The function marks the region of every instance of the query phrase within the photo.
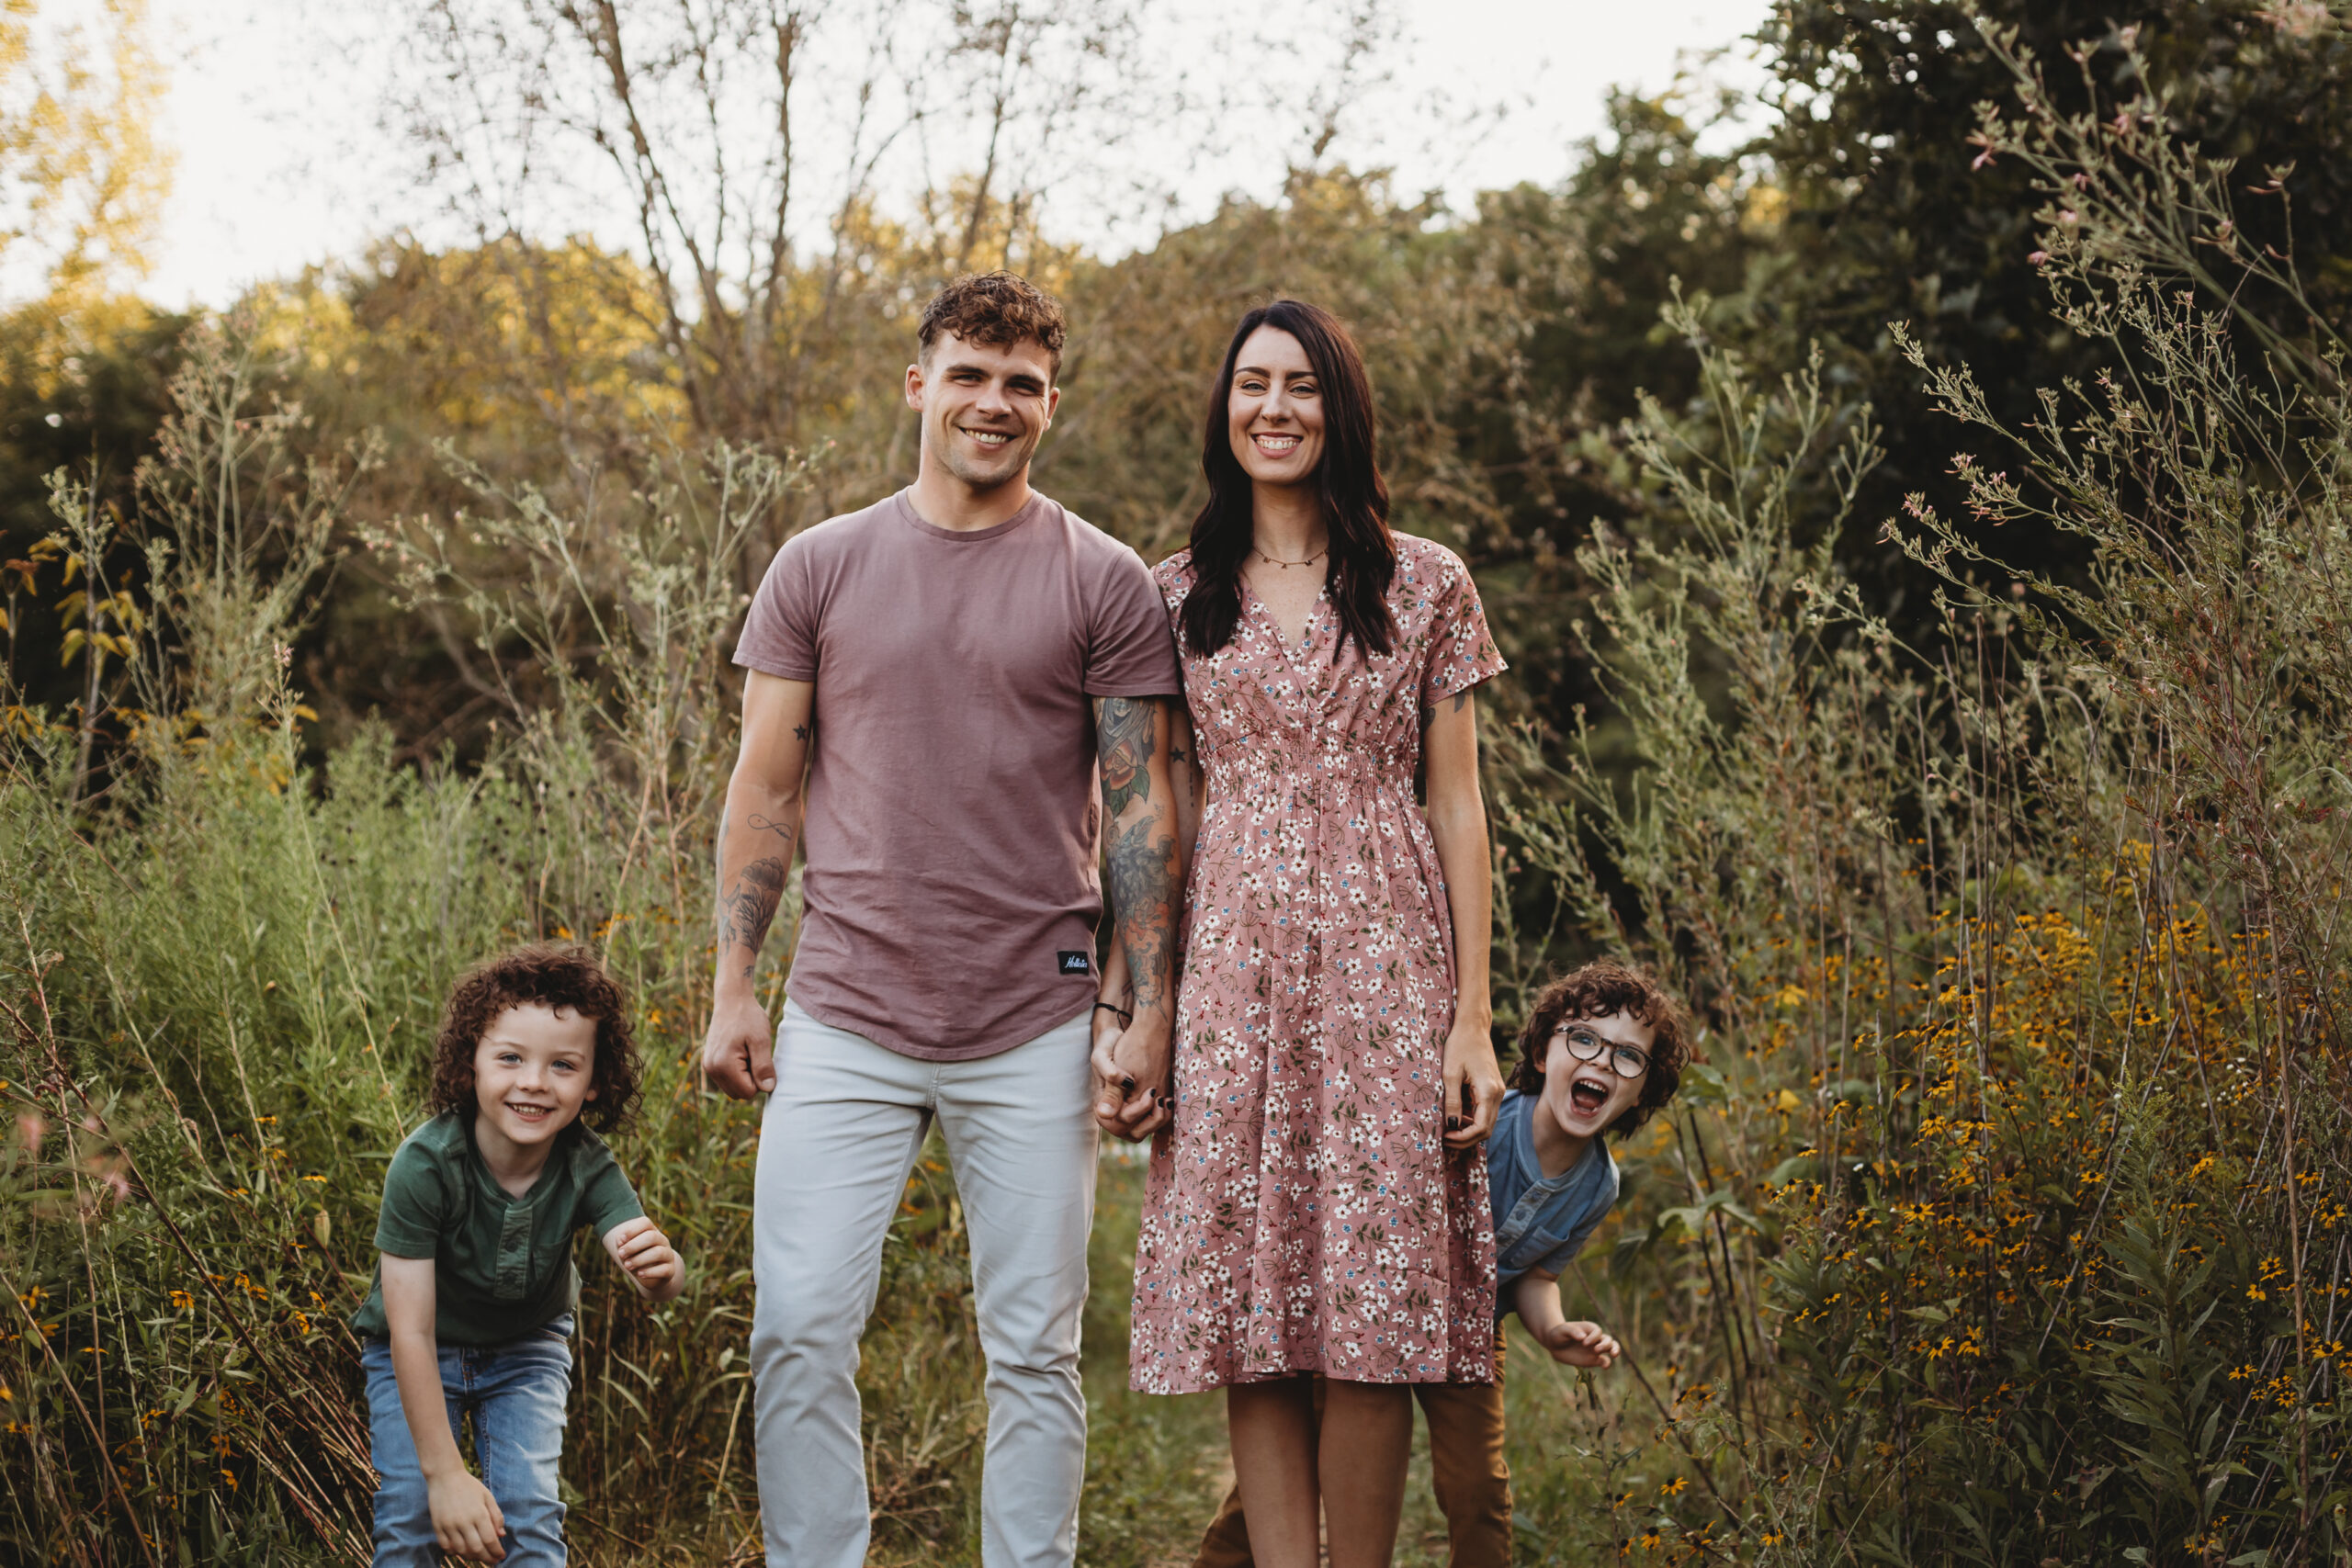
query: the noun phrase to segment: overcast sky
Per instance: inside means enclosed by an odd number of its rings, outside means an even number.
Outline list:
[[[355,14],[311,0],[153,0],[161,51],[174,69],[166,133],[177,148],[177,177],[154,272],[143,292],[164,305],[222,304],[248,284],[354,253],[369,236],[425,222],[433,202],[410,181],[397,143],[378,128],[379,103],[366,52],[321,32]],[[1656,91],[1671,82],[1679,63],[1731,46],[1713,72],[1738,85],[1753,84],[1758,72],[1740,39],[1763,17],[1765,0],[1393,0],[1404,29],[1379,112],[1357,121],[1384,129],[1333,151],[1355,164],[1394,163],[1403,189],[1442,188],[1459,202],[1479,188],[1561,176],[1575,141],[1600,129],[1604,96],[1612,84]],[[1209,174],[1203,188],[1268,192],[1281,177],[1280,160],[1239,155]],[[1476,136],[1441,129],[1476,109],[1499,110]]]

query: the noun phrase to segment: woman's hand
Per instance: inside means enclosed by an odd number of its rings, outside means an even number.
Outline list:
[[[1504,1090],[1503,1080],[1489,1031],[1471,1021],[1458,1021],[1448,1035],[1442,1059],[1447,1145],[1457,1150],[1480,1145],[1494,1127]]]
[[[1141,1142],[1153,1136],[1173,1118],[1171,1041],[1149,1018],[1122,1028],[1113,1013],[1098,1010],[1091,1064],[1096,1084],[1094,1115],[1102,1130],[1127,1141]]]

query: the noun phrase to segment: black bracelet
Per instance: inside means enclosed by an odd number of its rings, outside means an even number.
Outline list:
[[[1114,1004],[1105,1001],[1099,1000],[1092,1005],[1096,1010],[1111,1010],[1123,1023],[1131,1025],[1133,1021],[1133,1014],[1131,1010],[1121,1009]]]

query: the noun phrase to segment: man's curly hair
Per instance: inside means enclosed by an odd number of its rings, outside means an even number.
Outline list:
[[[1530,1096],[1540,1092],[1544,1081],[1544,1062],[1552,1036],[1564,1021],[1603,1017],[1622,1011],[1651,1029],[1650,1065],[1637,1101],[1605,1130],[1622,1138],[1638,1129],[1678,1091],[1681,1073],[1692,1057],[1690,1019],[1681,1005],[1646,967],[1604,958],[1589,963],[1550,983],[1537,996],[1520,1036],[1521,1055],[1510,1086]]]
[[[613,1132],[627,1122],[639,1092],[640,1064],[624,992],[589,951],[573,945],[535,944],[521,947],[473,967],[456,983],[447,1003],[435,1049],[428,1108],[434,1112],[473,1110],[475,1102],[474,1060],[479,1043],[493,1022],[511,1007],[534,1004],[570,1010],[596,1023],[591,1083],[597,1097],[584,1104],[580,1119],[600,1133]]]
[[[924,307],[919,328],[920,356],[927,363],[935,341],[944,332],[967,342],[1002,346],[1026,340],[1035,341],[1047,352],[1056,378],[1061,367],[1067,327],[1063,309],[1057,301],[1012,272],[999,270],[961,276],[939,291]]]

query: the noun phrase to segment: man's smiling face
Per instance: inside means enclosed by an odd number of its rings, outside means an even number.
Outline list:
[[[1545,1045],[1542,1106],[1565,1134],[1586,1139],[1601,1133],[1636,1104],[1647,1077],[1646,1059],[1655,1039],[1653,1028],[1622,1010],[1600,1017],[1566,1019],[1560,1023]],[[1616,1066],[1633,1066],[1631,1055],[1617,1063],[1620,1051],[1641,1054],[1642,1070],[1631,1077],[1621,1075]],[[1597,1043],[1593,1060],[1579,1060],[1579,1049],[1591,1049]]]
[[[1053,385],[1053,358],[1044,345],[1029,338],[1004,344],[968,342],[951,333],[941,333],[922,360],[907,369],[906,394],[909,404],[921,413],[923,456],[976,492],[995,490],[1023,474],[1051,420],[1059,394]]]

